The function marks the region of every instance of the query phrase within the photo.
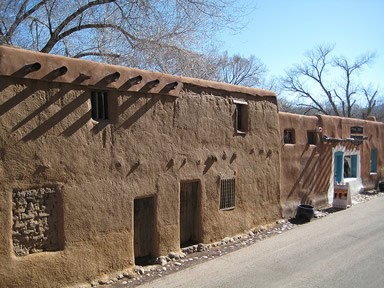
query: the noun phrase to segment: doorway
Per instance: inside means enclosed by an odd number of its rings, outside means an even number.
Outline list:
[[[336,183],[338,183],[342,182],[343,177],[344,165],[344,153],[339,151],[340,152],[335,152],[334,156],[334,160],[335,168],[334,166],[335,179]]]
[[[144,198],[134,199],[134,247],[135,265],[141,265],[150,264],[154,257],[154,242],[155,208],[155,204],[154,197],[148,197]]]
[[[199,243],[200,214],[199,203],[199,184],[198,180],[193,182],[181,182],[180,185],[180,246],[184,247],[188,246]]]

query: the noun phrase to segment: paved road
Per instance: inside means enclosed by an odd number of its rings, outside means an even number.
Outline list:
[[[381,197],[301,226],[267,240],[262,241],[237,251],[204,263],[139,286],[140,288],[183,287],[233,287],[238,288],[247,287],[282,287],[287,288],[296,287],[346,287],[350,288],[361,287],[384,287],[384,197]]]

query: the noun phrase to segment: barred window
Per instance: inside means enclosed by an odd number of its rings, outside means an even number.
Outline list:
[[[232,179],[221,179],[220,184],[220,209],[230,209],[235,207],[235,178],[230,178]]]
[[[108,101],[107,92],[100,92],[92,91],[91,95],[91,99],[92,119],[95,120],[104,120],[108,119]]]

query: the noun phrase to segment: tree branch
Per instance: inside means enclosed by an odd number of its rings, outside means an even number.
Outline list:
[[[72,58],[81,58],[89,56],[94,56],[107,57],[118,58],[121,56],[118,54],[109,53],[97,52],[82,52],[77,54]]]
[[[10,28],[9,28],[4,37],[8,44],[11,44],[11,40],[12,36],[16,29],[20,24],[20,23],[26,19],[43,5],[49,0],[43,0],[38,3],[29,10],[24,13],[23,13],[29,1],[25,0],[21,6],[16,16],[15,20],[12,24]]]
[[[117,1],[115,0],[97,0],[90,2],[85,5],[81,7],[62,21],[62,22],[51,34],[51,36],[46,45],[39,51],[45,53],[49,53],[55,45],[61,38],[59,39],[60,34],[67,25],[74,19],[88,9],[89,9],[95,6],[113,2]]]

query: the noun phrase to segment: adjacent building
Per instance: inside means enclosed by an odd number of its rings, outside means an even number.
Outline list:
[[[322,115],[314,116],[306,116],[279,112],[281,140],[281,201],[284,217],[291,217],[295,215],[298,204],[307,204],[317,207],[325,207],[333,204],[335,195],[335,185],[347,185],[351,196],[366,189],[373,189],[382,176],[380,172],[380,167],[384,167],[384,157],[382,151],[384,151],[384,123],[376,122],[374,118],[363,120]]]

